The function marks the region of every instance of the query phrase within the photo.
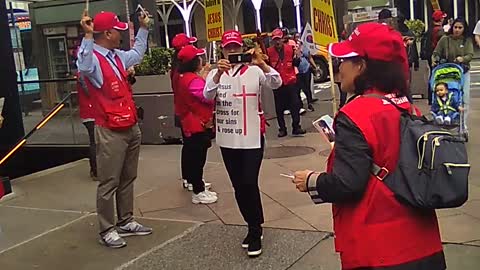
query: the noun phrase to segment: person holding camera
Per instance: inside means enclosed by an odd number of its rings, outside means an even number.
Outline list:
[[[264,221],[260,192],[258,184],[258,177],[263,157],[266,126],[266,121],[262,110],[261,97],[262,86],[275,89],[281,86],[282,82],[280,74],[265,63],[266,56],[262,54],[259,48],[253,49],[246,53],[243,52],[243,41],[239,31],[231,30],[224,33],[222,37],[222,52],[224,57],[218,61],[216,69],[211,70],[206,79],[206,84],[203,95],[208,99],[216,99],[216,105],[215,120],[216,142],[220,146],[223,159],[235,192],[235,197],[241,213],[248,226],[248,233],[241,246],[247,249],[247,254],[252,257],[259,256],[262,252],[262,225]]]
[[[181,124],[183,136],[182,158],[185,162],[185,177],[188,183],[192,185],[193,192],[192,197],[192,203],[197,204],[210,204],[217,201],[217,193],[208,191],[203,180],[203,171],[206,161],[208,148],[210,148],[212,135],[214,102],[204,98],[203,93],[205,85],[205,80],[198,74],[203,68],[201,56],[207,52],[203,49],[198,49],[192,45],[187,45],[181,49],[177,55],[179,62],[177,71],[178,73],[175,92],[176,98],[177,111]]]
[[[295,53],[295,47],[283,43],[284,33],[279,27],[272,32],[272,46],[266,50],[271,66],[279,72],[281,76],[283,84],[274,90],[274,97],[277,119],[279,127],[278,137],[283,137],[287,136],[287,130],[284,117],[284,111],[289,110],[292,117],[292,135],[297,136],[302,136],[307,132],[301,128],[300,119],[300,102],[298,97],[297,76],[296,78],[295,67],[299,67],[300,59]]]
[[[127,69],[141,62],[147,47],[148,28],[149,20],[148,14],[142,13],[139,19],[140,25],[133,48],[128,51],[120,51],[121,31],[128,30],[128,24],[119,21],[117,15],[111,12],[100,12],[91,20],[86,9],[80,22],[85,34],[78,55],[77,65],[81,76],[85,77],[85,83],[93,102],[95,126],[97,173],[99,183],[97,191],[97,214],[99,222],[100,238],[100,243],[112,248],[120,248],[126,246],[126,242],[122,237],[137,235],[147,235],[152,233],[152,229],[142,225],[134,220],[133,215],[134,188],[133,183],[137,176],[138,164],[141,140],[141,132],[137,123],[138,118],[135,104],[133,99],[131,86],[128,81]],[[115,201],[118,220],[115,224]]]

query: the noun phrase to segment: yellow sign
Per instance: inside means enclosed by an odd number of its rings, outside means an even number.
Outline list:
[[[313,30],[314,42],[322,46],[327,46],[329,43],[338,42],[338,38],[336,26],[336,22],[333,7],[333,0],[311,0],[311,7],[312,29]]]
[[[437,10],[441,10],[440,5],[438,0],[431,0],[431,3],[434,11]]]
[[[205,18],[206,24],[207,38],[208,42],[221,40],[222,35],[224,30],[223,27],[223,13],[222,0],[205,0]]]

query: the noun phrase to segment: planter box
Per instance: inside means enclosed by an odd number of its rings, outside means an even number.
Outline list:
[[[172,92],[170,76],[167,74],[163,75],[156,75],[140,76],[136,76],[136,82],[133,86],[133,94],[149,94],[163,92],[161,93],[168,92]]]

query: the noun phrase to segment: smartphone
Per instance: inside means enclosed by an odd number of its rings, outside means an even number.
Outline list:
[[[333,143],[335,140],[335,132],[333,128],[333,120],[329,115],[325,115],[314,121],[313,122],[314,127],[320,132],[329,143]]]
[[[240,63],[248,63],[252,62],[252,54],[248,53],[239,53],[237,54],[229,54],[228,59],[231,64]]]

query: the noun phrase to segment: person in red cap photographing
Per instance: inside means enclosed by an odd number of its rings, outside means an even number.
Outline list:
[[[121,22],[113,12],[99,12],[92,21],[85,10],[80,23],[85,33],[78,54],[77,66],[90,95],[94,111],[96,147],[97,175],[99,182],[97,193],[97,214],[99,222],[100,242],[110,248],[120,248],[126,246],[126,242],[122,237],[137,235],[147,235],[152,233],[152,229],[142,225],[135,221],[133,217],[133,183],[136,178],[141,140],[141,132],[138,126],[136,107],[133,99],[131,86],[128,81],[127,69],[141,62],[147,47],[148,27],[149,19],[148,14],[141,14],[139,19],[140,25],[133,48],[128,51],[119,50],[121,39],[120,31],[128,30],[128,24]],[[115,223],[115,204],[115,199],[118,219]]]
[[[183,132],[182,164],[185,171],[185,178],[192,187],[192,203],[197,204],[209,204],[217,201],[217,194],[206,189],[206,186],[203,180],[203,169],[206,161],[208,148],[210,148],[212,135],[214,102],[206,99],[203,95],[203,91],[205,86],[205,79],[198,74],[203,68],[203,61],[201,56],[207,52],[203,49],[198,49],[192,45],[186,45],[178,52],[177,57],[179,62],[177,72],[177,79],[175,91],[177,110]]]
[[[259,256],[262,252],[262,226],[264,219],[260,193],[258,183],[258,178],[263,157],[266,123],[261,104],[261,90],[263,86],[273,89],[280,87],[282,83],[279,73],[265,63],[266,56],[262,54],[260,47],[248,52],[251,57],[244,57],[243,42],[240,32],[233,30],[225,32],[222,37],[222,50],[223,58],[218,61],[216,69],[211,70],[207,77],[204,95],[207,99],[216,100],[215,124],[216,142],[220,147],[224,163],[235,191],[235,197],[241,213],[248,226],[248,233],[241,246],[247,249],[247,254],[252,257]],[[248,58],[251,58],[250,62],[242,62]],[[235,62],[230,62],[228,58]]]
[[[371,172],[372,163],[383,164],[388,171],[394,171],[399,156],[400,136],[400,111],[385,98],[405,109],[412,109],[407,97],[408,89],[403,65],[408,60],[401,35],[391,27],[377,23],[365,23],[357,27],[347,41],[328,45],[330,55],[341,59],[339,70],[342,89],[352,96],[335,117],[334,129],[336,134],[334,147],[328,159],[326,172],[322,173],[308,170],[296,172],[293,181],[299,191],[308,192],[314,203],[332,203],[336,251],[340,253],[342,269],[423,270],[442,270],[446,268],[437,219],[435,211],[419,210],[403,204],[395,198],[392,191]]]
[[[273,45],[266,50],[269,58],[269,62],[272,67],[280,73],[283,83],[279,88],[273,91],[276,111],[277,120],[279,127],[278,137],[284,137],[288,135],[284,117],[284,111],[289,109],[292,119],[292,135],[297,136],[302,136],[307,132],[301,128],[300,119],[300,110],[301,106],[299,98],[299,90],[297,86],[297,79],[295,71],[295,67],[298,67],[301,59],[296,55],[294,46],[283,43],[284,33],[279,27],[272,32],[272,41]]]

